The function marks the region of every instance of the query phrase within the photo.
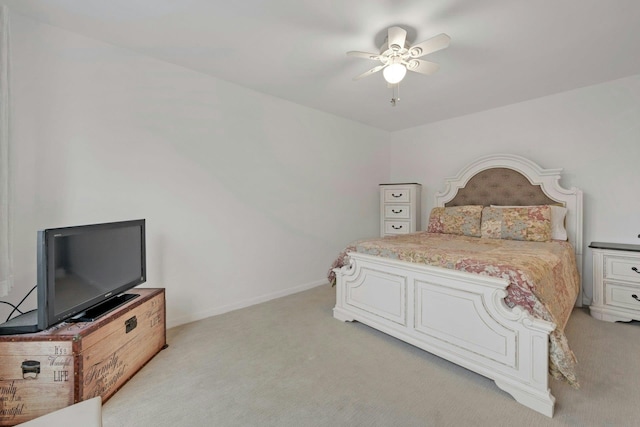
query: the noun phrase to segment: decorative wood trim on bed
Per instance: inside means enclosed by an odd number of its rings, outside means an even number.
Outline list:
[[[435,198],[435,206],[445,206],[463,204],[477,204],[488,206],[493,204],[518,206],[532,204],[546,204],[557,203],[567,208],[565,223],[569,242],[573,245],[579,274],[582,282],[582,273],[583,257],[582,253],[583,241],[583,196],[582,191],[574,187],[567,189],[562,187],[560,183],[562,168],[550,169],[544,169],[533,162],[520,156],[509,154],[498,154],[481,157],[464,168],[454,177],[445,179],[443,191],[436,193]],[[460,201],[456,200],[472,181],[487,171],[496,169],[506,169],[514,171],[520,174],[524,180],[515,180],[515,186],[509,186],[509,179],[504,178],[502,187],[478,188],[475,196],[468,196]],[[583,295],[581,282],[576,306],[581,307]],[[528,188],[522,186],[523,182],[531,183]],[[550,203],[541,203],[546,197]],[[483,187],[476,182],[475,186]]]
[[[534,318],[525,311],[517,307],[509,309],[504,300],[509,283],[507,279],[493,277],[351,252],[349,256],[349,265],[334,270],[336,277],[336,305],[333,311],[335,318],[344,321],[358,321],[494,380],[499,387],[510,394],[519,402],[549,417],[553,416],[555,400],[548,386],[549,348],[549,336],[556,326],[550,322]],[[539,186],[547,197],[567,207],[567,228],[569,239],[576,249],[577,262],[581,272],[582,232],[582,193],[576,189],[566,190],[559,185],[560,169],[543,169],[521,157],[503,154],[484,157],[463,169],[457,176],[446,181],[444,191],[436,195],[436,206],[443,206],[454,198],[457,192],[477,173],[493,168],[513,169],[524,175],[530,183]]]
[[[508,280],[352,252],[349,266],[337,271],[335,318],[344,321],[358,321],[484,376],[494,380],[497,386],[514,397],[518,402],[549,417],[553,416],[555,400],[548,387],[549,335],[555,328],[555,324],[534,318],[521,308],[509,309],[504,302]]]

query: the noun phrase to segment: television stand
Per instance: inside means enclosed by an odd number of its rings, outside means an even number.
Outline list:
[[[91,307],[78,315],[73,317],[70,321],[75,323],[80,322],[92,322],[116,309],[117,308],[135,298],[139,297],[139,294],[129,293],[118,295]]]
[[[140,295],[92,322],[61,323],[41,332],[16,335],[0,336],[0,426],[13,426],[69,405],[98,396],[105,402],[157,353],[166,346],[165,295],[164,289],[137,288],[132,293]]]

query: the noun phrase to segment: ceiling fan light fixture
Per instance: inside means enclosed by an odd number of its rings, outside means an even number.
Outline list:
[[[403,80],[405,76],[407,71],[406,67],[402,64],[398,63],[393,63],[384,68],[383,72],[383,76],[386,81],[391,84],[396,84]]]
[[[359,51],[349,51],[346,55],[367,59],[379,61],[378,65],[355,77],[354,81],[371,75],[382,70],[384,78],[393,92],[391,103],[394,107],[399,100],[399,84],[404,78],[408,70],[409,71],[425,75],[431,75],[439,69],[439,64],[418,58],[448,47],[451,39],[447,34],[442,33],[420,43],[412,45],[407,42],[407,31],[399,26],[387,28],[387,38],[380,48],[379,53],[371,53]]]

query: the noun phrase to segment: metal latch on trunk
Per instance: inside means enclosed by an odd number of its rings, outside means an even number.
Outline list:
[[[134,316],[125,321],[126,333],[128,333],[135,329],[137,326],[137,320],[136,316]]]

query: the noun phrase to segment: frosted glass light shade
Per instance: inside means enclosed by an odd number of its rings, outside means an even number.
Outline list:
[[[399,63],[395,63],[385,67],[383,71],[383,75],[386,81],[391,84],[395,84],[400,82],[406,74],[407,70],[405,66]]]

